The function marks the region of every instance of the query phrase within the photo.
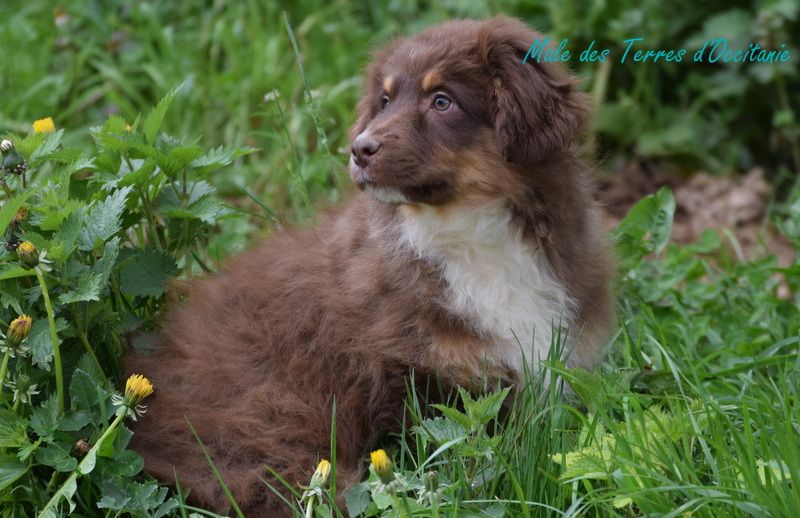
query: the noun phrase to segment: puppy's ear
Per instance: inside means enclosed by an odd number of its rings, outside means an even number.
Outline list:
[[[577,137],[588,118],[590,109],[587,96],[573,90],[574,81],[559,63],[539,63],[530,59],[523,63],[526,52],[537,38],[544,39],[521,22],[507,17],[499,17],[486,22],[486,29],[481,33],[480,46],[484,66],[488,69],[492,77],[492,88],[490,94],[493,118],[498,145],[506,160],[520,164],[534,163],[570,145]]]

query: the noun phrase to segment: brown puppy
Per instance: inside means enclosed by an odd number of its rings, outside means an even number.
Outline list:
[[[518,21],[503,17],[482,21],[456,21],[436,26],[379,52],[367,70],[365,89],[353,135],[350,175],[363,192],[312,231],[284,233],[231,260],[224,272],[191,284],[188,301],[173,310],[153,355],[130,357],[127,368],[150,377],[158,390],[150,402],[150,412],[137,424],[133,447],[145,457],[147,471],[168,482],[176,475],[195,501],[219,509],[227,503],[183,417],[190,419],[247,516],[282,516],[289,511],[258,478],[277,484],[264,467],[268,465],[293,484],[306,482],[319,458],[328,457],[332,404],[336,402],[338,481],[341,488],[361,478],[363,459],[378,434],[399,428],[407,377],[413,371],[419,381],[436,375],[449,384],[471,384],[484,373],[511,381],[518,379],[526,363],[535,368],[550,348],[554,327],[567,327],[570,364],[589,367],[598,360],[612,317],[609,293],[610,264],[600,232],[587,169],[569,149],[587,115],[587,100],[572,90],[572,80],[558,64],[521,63],[537,34]]]

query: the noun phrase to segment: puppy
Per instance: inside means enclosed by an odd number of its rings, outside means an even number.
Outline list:
[[[408,377],[471,386],[483,375],[514,383],[527,366],[536,370],[562,327],[567,330],[566,359],[570,365],[590,367],[598,360],[612,320],[609,291],[610,261],[600,231],[587,168],[569,149],[588,116],[588,103],[559,64],[521,61],[538,34],[517,20],[500,17],[483,21],[455,21],[436,26],[377,53],[368,69],[353,135],[349,172],[360,192],[313,230],[286,232],[233,259],[221,273],[191,283],[186,302],[173,308],[152,355],[131,355],[126,370],[146,374],[157,388],[147,415],[135,427],[134,447],[144,458],[147,471],[168,483],[177,478],[196,503],[223,510],[228,504],[183,416],[193,424],[246,516],[287,516],[288,509],[263,482],[281,487],[264,467],[269,466],[291,484],[306,483],[318,460],[328,458],[332,417],[337,427],[337,481],[340,489],[361,479],[364,457],[379,435],[399,428]]]

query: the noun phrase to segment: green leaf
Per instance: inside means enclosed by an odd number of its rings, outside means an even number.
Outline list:
[[[78,464],[76,459],[72,457],[67,449],[58,444],[54,443],[39,448],[34,455],[36,462],[48,466],[53,467],[56,471],[63,472],[69,472],[74,470]]]
[[[241,146],[225,145],[209,151],[192,162],[191,166],[201,172],[207,172],[223,166],[229,165],[238,158],[257,151],[257,149],[247,146]]]
[[[73,374],[70,384],[70,392],[72,408],[78,410],[85,410],[91,414],[93,409],[104,404],[108,398],[108,393],[100,386],[96,383],[88,373],[81,369],[76,369]]]
[[[25,269],[18,265],[14,264],[7,264],[0,267],[0,281],[30,276],[35,276],[35,272],[33,270]]]
[[[32,193],[32,191],[26,191],[17,194],[9,200],[4,200],[4,204],[0,210],[0,226],[4,231],[9,225],[19,209],[25,204],[25,202]]]
[[[181,84],[171,90],[145,118],[143,124],[143,132],[148,143],[153,143],[171,103],[184,84]]]
[[[108,280],[118,258],[120,249],[120,237],[116,237],[105,243],[102,257],[98,260],[92,268],[92,272],[101,277],[101,286],[107,284]]]
[[[91,207],[79,235],[78,241],[81,250],[89,251],[98,247],[120,230],[121,218],[127,199],[133,187],[129,186],[118,190],[109,196],[103,201],[98,203]]]
[[[105,285],[103,276],[99,274],[86,271],[79,276],[77,285],[73,288],[59,297],[60,304],[68,304],[83,301],[95,301],[99,300],[99,295],[100,291]]]
[[[58,403],[56,395],[52,394],[48,399],[39,406],[33,410],[30,419],[30,424],[32,429],[38,436],[47,440],[52,440],[54,431],[57,429],[60,419],[58,413]]]
[[[154,250],[149,249],[145,250],[139,250],[126,260],[120,274],[122,293],[133,296],[158,296],[164,293],[164,285],[169,277],[175,273],[177,268],[173,258]]]
[[[52,343],[49,332],[49,324],[45,317],[34,320],[27,343],[31,347],[33,363],[43,369],[49,371],[53,353]],[[57,333],[61,336],[60,333],[68,328],[68,322],[60,317],[55,320]],[[58,342],[61,343],[61,337]]]
[[[632,207],[626,216],[620,223],[614,233],[617,252],[625,267],[629,268],[640,262],[643,257],[651,252],[660,253],[669,241],[675,209],[675,199],[668,187],[662,187],[656,194],[645,197]]]
[[[223,216],[229,214],[229,210],[222,205],[216,198],[208,197],[200,200],[185,208],[178,206],[163,206],[160,211],[166,216],[179,219],[198,219],[208,224],[215,224],[218,219]]]
[[[64,132],[63,128],[56,131],[48,133],[42,138],[41,142],[28,158],[29,166],[36,166],[40,160],[54,151],[60,145]]]
[[[344,494],[345,501],[349,517],[350,516],[357,516],[361,514],[366,510],[370,503],[370,490],[368,484],[365,482],[361,482],[348,489]]]
[[[48,256],[56,261],[65,261],[69,255],[73,252],[77,245],[77,241],[83,224],[84,216],[84,212],[82,208],[71,213],[63,222],[53,236],[50,249],[48,249]]]
[[[414,430],[418,433],[429,436],[434,442],[440,445],[465,436],[467,431],[457,422],[453,420],[440,417],[435,418],[423,420],[419,426],[415,426]]]
[[[476,400],[472,400],[468,393],[463,389],[459,388],[466,413],[473,425],[473,427],[486,425],[490,421],[497,416],[501,408],[503,402],[511,390],[510,386],[490,394],[480,397]]]
[[[468,416],[462,413],[456,409],[440,404],[431,405],[440,411],[448,418],[456,422],[466,430],[470,430],[472,428],[472,424]]]
[[[0,454],[0,489],[4,489],[13,483],[28,471],[28,466],[20,461],[12,454]]]
[[[0,448],[10,447],[15,448],[28,443],[27,434],[27,420],[16,415],[12,410],[0,409]]]

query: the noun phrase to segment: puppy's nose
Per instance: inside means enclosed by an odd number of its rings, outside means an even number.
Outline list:
[[[370,157],[376,154],[381,147],[381,143],[373,138],[362,136],[358,136],[352,144],[351,150],[355,163],[361,167],[365,167],[368,165]]]

